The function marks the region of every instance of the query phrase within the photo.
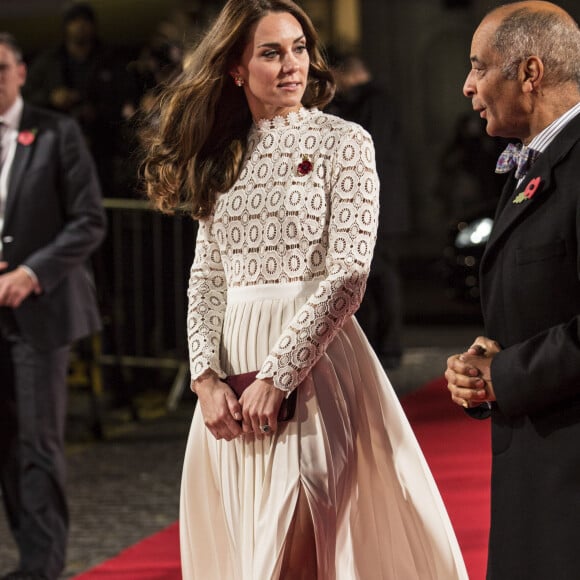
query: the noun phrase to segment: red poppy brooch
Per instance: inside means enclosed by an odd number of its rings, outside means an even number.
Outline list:
[[[25,146],[29,146],[35,141],[37,132],[36,128],[31,130],[23,130],[19,132],[17,140],[19,144]]]
[[[311,172],[313,168],[313,164],[311,160],[310,160],[308,156],[304,155],[301,162],[297,167],[297,171],[300,176],[304,176]]]
[[[542,182],[540,176],[530,180],[525,189],[516,196],[513,201],[514,204],[518,204],[523,202],[532,198],[538,190]]]

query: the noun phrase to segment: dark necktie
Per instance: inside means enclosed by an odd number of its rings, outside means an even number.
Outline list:
[[[495,171],[497,173],[506,173],[510,171],[515,167],[515,178],[519,179],[523,178],[535,160],[539,157],[540,152],[521,144],[510,143],[502,153],[498,159]]]

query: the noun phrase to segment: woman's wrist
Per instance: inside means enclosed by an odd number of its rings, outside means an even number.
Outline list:
[[[198,388],[208,381],[212,382],[219,378],[216,372],[209,368],[200,375],[195,379],[191,381],[191,390],[197,394]]]

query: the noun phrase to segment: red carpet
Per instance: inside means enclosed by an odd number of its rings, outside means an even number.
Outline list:
[[[428,383],[425,387],[405,397],[402,402],[439,487],[457,535],[466,563],[470,580],[483,580],[485,576],[489,505],[490,446],[489,437],[489,422],[473,420],[466,416],[460,408],[450,402],[443,378]],[[181,580],[179,561],[178,527],[176,523],[122,552],[116,557],[78,576],[73,580]]]
[[[76,576],[73,580],[181,580],[179,557],[179,535],[177,522],[161,531],[130,547],[123,551],[117,556],[80,575]]]
[[[489,495],[491,458],[490,441],[490,422],[471,419],[457,406],[451,402],[443,377],[429,383],[421,389],[403,398],[402,403],[438,485],[452,522],[465,560],[470,580],[484,580],[487,552],[487,537],[489,529]]]

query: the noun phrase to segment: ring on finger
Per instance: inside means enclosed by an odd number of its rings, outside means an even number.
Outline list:
[[[271,428],[268,423],[264,424],[259,427],[261,432],[264,434],[268,434],[271,430]]]

